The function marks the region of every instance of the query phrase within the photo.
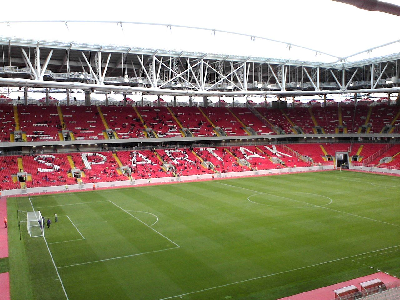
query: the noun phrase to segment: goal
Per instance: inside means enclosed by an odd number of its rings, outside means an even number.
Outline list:
[[[40,211],[36,211],[32,212],[27,212],[27,228],[28,232],[31,237],[37,237],[44,236],[44,226],[43,222],[44,222],[41,214]]]

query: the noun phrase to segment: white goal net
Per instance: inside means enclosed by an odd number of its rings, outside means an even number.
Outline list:
[[[40,211],[36,211],[32,212],[27,212],[27,228],[28,232],[31,237],[37,237],[44,236],[44,220],[41,215]]]

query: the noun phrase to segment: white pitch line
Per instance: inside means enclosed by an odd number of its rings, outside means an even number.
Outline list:
[[[280,198],[304,204],[307,204],[314,207],[333,211],[338,213],[345,214],[355,217],[360,218],[379,223],[396,227],[400,227],[400,225],[388,222],[375,219],[369,217],[361,216],[356,214],[343,211],[320,205],[313,204],[306,202],[297,200],[283,196],[275,195],[267,193],[257,191],[245,188],[239,187],[232,185],[221,183],[221,184],[240,189],[248,190],[249,191],[257,193],[255,194],[260,194],[271,195]],[[249,201],[253,203],[255,202],[248,199],[251,197],[255,195],[252,195],[247,198],[248,202]],[[257,203],[260,204],[262,203]]]
[[[398,185],[393,186],[391,185],[386,185],[378,184],[374,182],[369,182],[365,180],[359,180],[350,178],[346,178],[335,176],[336,179],[340,179],[343,180],[356,182],[365,184],[369,184],[373,186],[377,186],[383,188],[399,188],[400,186]]]
[[[69,220],[76,229],[79,234],[81,235],[82,239],[86,239],[85,238],[74,223],[72,221],[68,215],[66,215]]]
[[[133,254],[115,257],[108,258],[99,260],[85,262],[81,263],[77,263],[69,265],[63,266],[58,267],[58,269],[86,265],[90,264],[103,262],[132,257],[139,256],[147,254],[157,253],[175,249],[180,248],[179,246],[175,247],[174,247],[157,250],[144,252]]]
[[[253,192],[257,194],[264,194],[264,192],[258,192],[260,191],[253,190],[246,188],[238,186],[236,186],[220,182],[218,182],[219,184],[224,185],[231,187],[232,187],[245,190]]]
[[[108,201],[129,215],[143,224],[147,227],[149,228],[173,244],[178,248],[180,247],[180,246],[169,238],[164,235],[155,229],[144,222],[138,218],[136,217],[128,211],[124,209],[123,208],[112,201],[110,200],[106,200]]]
[[[49,206],[45,206],[45,208],[61,207],[68,206],[80,205],[89,204],[97,203],[102,202],[108,202],[106,201],[92,201],[90,202],[86,202],[74,203],[59,205]],[[39,206],[36,208],[41,208],[41,206]]]
[[[55,242],[48,243],[49,245],[56,244],[64,243],[73,242],[85,240],[86,239],[73,239],[75,240],[70,240]]]
[[[65,296],[67,300],[69,300],[69,298],[65,288],[61,277],[58,271],[58,269],[53,257],[46,239],[45,235],[43,235],[43,238],[44,240],[53,265],[55,269],[56,273],[60,283]],[[29,201],[31,205],[34,212],[35,212],[35,210],[33,204],[31,200],[31,197],[29,197]]]
[[[225,284],[211,287],[195,291],[185,293],[158,299],[160,300],[164,300],[176,298],[181,298],[185,296],[196,294],[229,286],[235,285],[252,281],[265,278],[271,277],[284,274],[315,267],[327,264],[357,257],[362,256],[373,253],[384,251],[386,250],[400,247],[400,245],[396,245],[380,249],[349,256],[344,257],[335,259],[314,264],[306,266],[296,268],[284,271],[263,275],[257,277],[246,279]]]
[[[155,217],[156,219],[156,221],[150,225],[148,226],[154,226],[159,220],[158,216],[152,213],[144,211],[138,211],[126,210],[129,211],[143,213],[149,214]]]
[[[330,200],[329,203],[323,205],[329,205],[333,203],[333,199],[327,196],[323,195],[316,194],[312,193],[302,192],[296,192],[298,193],[312,195],[321,197],[326,198]]]

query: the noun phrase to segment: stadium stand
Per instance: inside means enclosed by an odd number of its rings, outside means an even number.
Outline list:
[[[137,110],[142,118],[146,127],[147,133],[155,132],[155,137],[161,137],[159,138],[168,137],[181,137],[182,135],[179,125],[171,114],[167,107],[163,107],[138,107]]]
[[[204,115],[201,110],[196,107],[170,107],[171,110],[181,124],[183,129],[186,128],[190,133],[190,135],[198,137],[207,137],[216,136],[216,132],[215,132],[211,123],[207,119]]]
[[[276,133],[280,134],[283,129],[283,133],[284,133],[288,134],[293,133],[292,126],[292,125],[289,120],[285,116],[280,109],[270,109],[263,107],[259,107],[261,108],[256,108],[256,109],[271,125]]]
[[[62,106],[63,121],[64,119],[63,129],[71,131],[73,135],[71,138],[73,140],[90,140],[105,139],[104,134],[105,128],[103,123],[100,117],[96,106]]]
[[[38,142],[70,140],[88,141],[114,139],[141,139],[145,141],[152,138],[213,137],[226,135],[234,137],[254,135],[267,137],[274,136],[278,133],[293,134],[319,134],[344,132],[370,134],[385,130],[390,133],[400,122],[398,106],[389,105],[385,103],[373,103],[365,102],[357,105],[350,103],[323,107],[316,105],[283,109],[273,109],[265,107],[185,107],[90,106],[12,105],[0,104],[2,130],[1,135],[2,142]],[[400,169],[399,157],[400,150],[398,145],[376,140],[365,141],[333,143],[315,141],[311,143],[257,144],[230,145],[222,146],[215,144],[199,147],[186,146],[166,147],[156,143],[152,150],[147,149],[102,151],[98,148],[84,152],[72,148],[59,153],[31,148],[29,153],[3,157],[0,169],[1,190],[24,188],[69,185],[77,183],[92,183],[221,173],[238,172],[324,165],[334,165],[337,152],[347,152],[352,165],[396,169]],[[20,182],[17,173],[25,173],[24,182]]]
[[[133,108],[130,106],[122,107],[124,106],[105,106],[101,108],[101,109],[109,127],[112,130],[117,134],[117,138],[121,139],[136,138],[144,138],[145,134],[144,133],[145,129]]]
[[[240,120],[237,119],[230,111],[230,110],[225,107],[209,107],[205,108],[202,108],[202,110],[206,115],[209,119],[213,126],[215,131],[217,131],[217,135],[224,136],[240,136],[251,135],[244,127]]]
[[[0,104],[0,122],[1,126],[0,133],[0,141],[3,142],[14,141],[14,135],[15,123],[14,119],[13,106],[11,105],[4,104]]]
[[[242,121],[243,125],[244,123],[246,127],[249,127],[248,131],[253,134],[260,135],[266,135],[273,134],[274,132],[270,127],[266,121],[264,121],[255,115],[249,108],[239,107],[232,107],[234,108],[230,108],[231,112]]]
[[[61,127],[59,115],[56,106],[38,106],[30,105],[28,106],[18,106],[18,110],[20,129],[24,134],[27,141],[37,141],[44,140],[55,141],[60,139],[58,133],[62,130]]]

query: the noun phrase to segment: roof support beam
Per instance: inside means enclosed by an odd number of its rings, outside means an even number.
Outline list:
[[[37,74],[35,69],[33,67],[24,49],[22,48],[21,48],[25,61],[26,65],[30,68],[31,73],[36,81],[37,80],[38,80]]]
[[[52,55],[53,54],[53,50],[51,50],[48,55],[46,60],[42,68],[41,67],[40,77],[39,75],[40,80],[43,80],[44,76],[46,71]],[[40,60],[39,63],[40,65]]]
[[[206,62],[205,63],[207,66],[208,67],[216,72],[221,75],[221,79],[206,89],[206,90],[210,90],[211,89],[218,84],[223,81],[226,80],[231,83],[239,89],[241,89],[240,87],[235,84],[236,83],[229,79],[228,78],[229,76],[233,74],[236,74],[236,71],[242,67],[242,65],[235,69],[234,68],[233,64],[231,62],[231,72],[226,75],[220,74],[216,69],[211,66]],[[240,81],[239,82],[240,84]]]
[[[333,72],[331,68],[330,71],[330,72],[333,77],[335,80],[337,84],[340,89],[343,89],[343,87],[339,82],[337,78]]]
[[[192,74],[194,79],[195,79],[198,89],[199,90],[203,90],[203,88],[200,84],[195,73],[194,72],[192,66],[191,66],[189,58],[187,58],[187,63],[190,70]],[[202,63],[201,66],[202,68]]]
[[[104,70],[103,74],[101,75],[100,84],[104,84],[104,81],[105,77],[108,67],[111,56],[111,53],[109,53],[106,64]],[[101,62],[100,63],[101,65]]]
[[[303,69],[312,85],[314,87],[315,91],[319,91],[319,89],[315,83],[313,81],[306,68],[304,66]]]
[[[83,52],[82,51],[82,55],[88,66],[90,70],[91,75],[94,77],[96,83],[99,84],[99,80],[97,76],[93,70],[91,65],[90,63]],[[83,65],[82,66],[83,68]]]
[[[349,86],[352,82],[354,77],[356,74],[358,70],[359,69],[356,69],[353,74],[349,81],[348,82],[345,87],[345,90],[347,90]]]
[[[160,87],[160,88],[171,82],[175,79],[180,78],[186,82],[194,88],[195,88],[199,89],[189,81],[183,76],[185,73],[190,71],[190,69],[200,64],[200,61],[199,61],[185,70],[180,73],[178,73],[170,67],[166,65],[166,64],[159,60],[157,61],[159,61],[161,65],[165,66],[170,72],[174,74],[174,76],[172,77],[167,81],[163,83]]]
[[[142,68],[144,71],[149,83],[151,84],[152,88],[154,88],[153,83],[143,63],[143,56],[142,54],[142,58],[141,60],[138,54],[137,57],[142,67]]]
[[[373,89],[375,89],[379,82],[382,77],[382,76],[386,69],[388,65],[388,64],[387,62],[384,68],[380,74],[373,87]]]
[[[268,66],[274,77],[276,81],[276,82],[281,90],[283,90],[283,88],[274,71],[270,64],[268,64]]]

